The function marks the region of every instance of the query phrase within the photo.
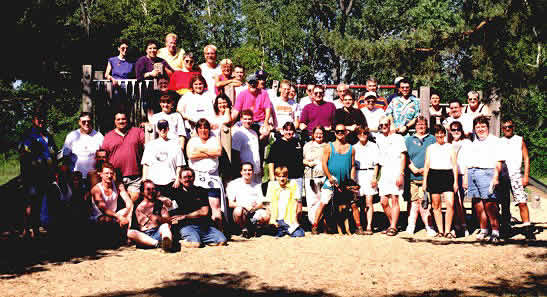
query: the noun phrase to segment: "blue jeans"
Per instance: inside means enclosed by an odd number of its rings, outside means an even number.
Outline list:
[[[491,184],[493,179],[495,169],[491,168],[468,168],[468,196],[474,198],[479,198],[485,200],[493,200],[497,199],[496,194],[496,190],[490,191]]]
[[[291,235],[289,232],[289,228],[290,226],[283,221],[285,220],[277,220],[278,225],[279,225],[276,232],[275,237],[282,237],[286,235],[288,235],[292,237],[302,237],[306,236],[304,230],[300,227],[298,227]]]
[[[227,240],[223,233],[217,229],[211,226],[187,225],[180,228],[179,232],[182,240],[188,242],[204,244],[217,244],[222,242],[226,242]]]

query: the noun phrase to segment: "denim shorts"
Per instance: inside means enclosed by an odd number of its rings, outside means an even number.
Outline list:
[[[158,241],[162,240],[161,239],[161,232],[160,234],[159,228],[153,228],[149,229],[142,232],[154,239]]]
[[[493,179],[494,173],[495,168],[468,168],[468,191],[467,196],[473,198],[479,198],[485,200],[497,200],[495,189],[491,189],[491,184]]]
[[[217,229],[212,226],[187,225],[180,228],[179,232],[182,240],[193,243],[208,244],[217,244],[222,242],[226,242],[227,240],[223,233]]]

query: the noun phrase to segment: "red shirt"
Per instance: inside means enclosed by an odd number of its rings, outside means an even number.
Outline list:
[[[132,176],[141,175],[139,166],[142,155],[142,150],[145,140],[143,129],[132,127],[127,132],[125,136],[122,136],[114,130],[107,133],[104,138],[101,148],[107,151],[108,155],[108,162],[112,164],[115,168],[120,169],[122,176]]]

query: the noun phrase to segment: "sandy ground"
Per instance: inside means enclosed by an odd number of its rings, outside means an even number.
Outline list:
[[[90,251],[79,253],[60,253],[24,243],[12,243],[7,240],[0,241],[3,246],[0,261],[0,292],[4,296],[245,296],[547,296],[547,196],[534,191],[531,196],[542,195],[541,208],[530,208],[532,220],[537,226],[537,241],[525,242],[523,235],[516,235],[499,247],[477,243],[472,236],[449,241],[432,239],[422,230],[412,236],[402,233],[393,238],[377,233],[371,236],[310,235],[309,231],[304,239],[276,238],[265,236],[248,240],[233,235],[228,247],[209,247],[166,254],[158,250],[138,250],[134,246],[113,250]],[[375,204],[375,211],[380,215],[380,204]],[[513,208],[512,215],[519,218],[517,209]]]

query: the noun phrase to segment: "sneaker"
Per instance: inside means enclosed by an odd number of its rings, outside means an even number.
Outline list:
[[[429,237],[433,237],[437,235],[437,233],[434,229],[430,227],[426,227],[427,233],[427,234]]]
[[[528,226],[526,226],[525,229],[524,234],[527,240],[536,240],[536,237],[534,233],[535,229],[534,226],[530,225]]]
[[[311,231],[312,235],[318,235],[319,233],[318,228],[316,227],[312,227]]]
[[[161,247],[164,252],[170,252],[172,248],[172,240],[170,238],[166,237],[163,237],[161,241]]]
[[[244,228],[241,233],[242,237],[247,238],[245,239],[250,239],[252,236],[250,231],[246,228]]]
[[[487,233],[479,232],[476,236],[476,240],[481,241],[482,241],[486,240],[488,235]]]
[[[496,235],[492,235],[491,237],[490,235],[490,238],[488,242],[492,244],[500,244],[501,242],[501,241],[500,237]]]
[[[413,235],[415,232],[415,226],[409,225],[408,225],[405,231],[407,233],[410,235]]]
[[[470,233],[465,227],[464,232],[464,237],[466,237],[470,236]]]

